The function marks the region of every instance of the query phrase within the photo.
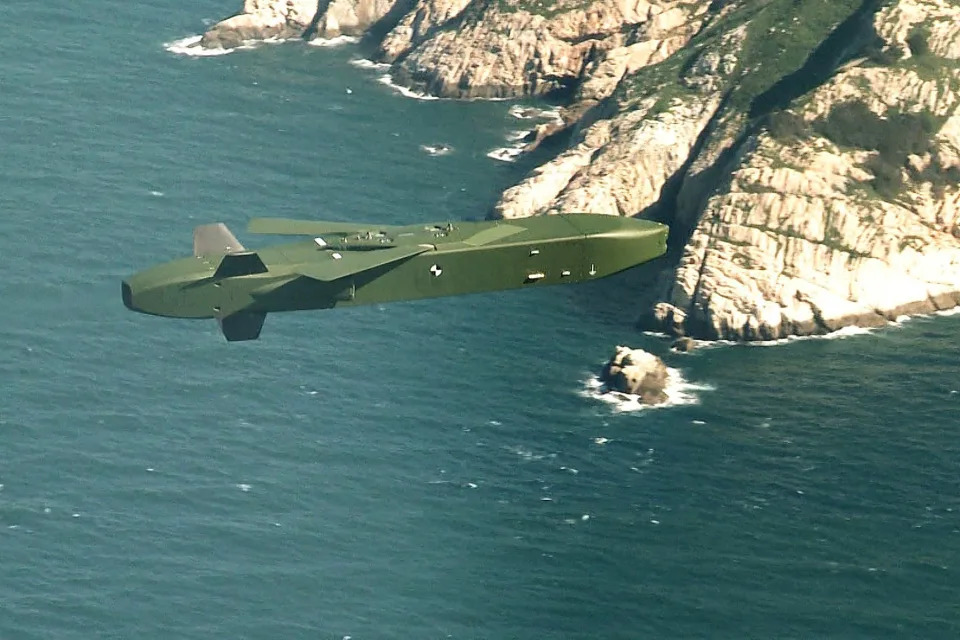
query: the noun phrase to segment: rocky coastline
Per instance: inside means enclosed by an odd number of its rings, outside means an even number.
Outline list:
[[[506,218],[576,211],[655,218],[671,225],[671,250],[637,296],[641,326],[679,336],[747,341],[826,333],[851,325],[876,326],[904,316],[960,306],[960,0],[649,0],[584,2],[577,0],[246,0],[242,12],[211,27],[198,45],[210,49],[235,47],[255,39],[363,37],[374,47],[376,61],[389,63],[394,81],[433,95],[455,98],[549,98],[563,103],[560,121],[542,124],[527,147],[530,151],[549,138],[552,156],[502,195],[490,215]]]

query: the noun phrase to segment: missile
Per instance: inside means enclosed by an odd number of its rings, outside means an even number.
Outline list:
[[[151,267],[122,281],[122,302],[132,311],[171,318],[216,319],[227,341],[258,339],[267,313],[333,308],[589,281],[602,278],[657,258],[665,253],[668,227],[648,220],[587,214],[563,214],[504,221],[428,223],[399,226],[257,217],[249,223],[249,233],[304,237],[301,241],[247,250],[222,222],[196,227],[193,256]]]

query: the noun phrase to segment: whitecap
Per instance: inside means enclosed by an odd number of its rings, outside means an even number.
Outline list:
[[[528,461],[537,461],[542,460],[545,456],[541,454],[536,454],[530,450],[517,446],[509,447],[511,446],[503,446],[504,449]]]
[[[445,144],[427,145],[423,144],[419,146],[421,151],[433,156],[441,156],[450,154],[454,150],[452,146]]]
[[[350,59],[349,63],[352,65],[363,69],[380,70],[388,69],[391,65],[387,63],[379,63],[363,58]]]
[[[193,35],[185,38],[164,44],[164,49],[171,53],[195,57],[204,57],[225,55],[238,50],[250,50],[264,44],[282,44],[296,39],[290,38],[273,37],[262,39],[244,40],[239,46],[231,48],[207,48],[200,45],[203,35]]]
[[[648,330],[642,332],[643,335],[653,337],[665,339],[672,337],[664,332]]]
[[[936,311],[934,315],[947,317],[956,315],[960,315],[960,305],[952,308],[943,310]]]
[[[378,82],[388,86],[396,92],[406,97],[424,100],[439,100],[438,97],[419,92],[413,90],[393,82],[392,77],[388,74],[384,74],[378,78]]]
[[[353,44],[359,42],[359,38],[353,36],[341,35],[333,38],[315,38],[307,42],[308,45],[318,47],[335,47],[347,44]]]
[[[225,55],[232,52],[234,49],[210,48],[206,48],[199,45],[203,35],[193,35],[168,43],[164,43],[164,49],[171,53],[196,57],[201,57]]]
[[[151,190],[149,194],[155,197],[162,197],[166,194],[164,192],[156,190]]]
[[[699,394],[704,391],[714,391],[714,387],[710,385],[689,382],[683,376],[682,372],[675,368],[667,367],[667,384],[664,390],[668,400],[662,404],[653,406],[641,403],[639,395],[608,390],[600,380],[598,376],[594,375],[585,380],[580,395],[612,404],[618,412],[634,411],[646,409],[655,409],[700,404]]]
[[[555,108],[541,108],[514,104],[508,110],[508,114],[516,119],[525,120],[549,120],[559,124],[562,120],[559,110]]]
[[[851,337],[871,334],[876,331],[877,327],[863,327],[851,325],[826,334],[820,334],[797,336],[789,336],[777,339],[760,341],[739,342],[726,340],[701,342],[695,341],[698,345],[743,345],[753,347],[761,347],[778,346],[800,341],[815,340],[828,340],[843,339]]]
[[[514,162],[522,153],[525,145],[514,145],[516,146],[498,148],[491,151],[486,154],[489,157],[496,160],[504,162]]]
[[[508,114],[513,117],[519,119],[532,119],[538,116],[539,110],[533,107],[527,107],[520,105],[512,105],[508,110]]]
[[[252,487],[250,484],[243,483],[239,483],[235,485],[235,486],[243,492],[248,492],[250,491]]]

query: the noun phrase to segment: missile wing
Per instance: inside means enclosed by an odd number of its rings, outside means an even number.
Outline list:
[[[247,233],[258,234],[319,236],[330,235],[347,235],[373,233],[386,233],[390,230],[394,230],[398,227],[370,224],[315,221],[284,218],[254,218],[248,224]]]
[[[248,251],[222,223],[197,227],[194,232],[194,255],[157,266],[135,274],[121,284],[123,303],[132,310],[153,315],[181,318],[216,318],[228,341],[257,339],[268,312],[322,309],[588,281],[604,277],[654,259],[665,253],[668,227],[652,221],[585,214],[565,214],[506,221],[413,224],[406,226],[258,218],[250,222],[250,233],[307,237],[298,241]]]

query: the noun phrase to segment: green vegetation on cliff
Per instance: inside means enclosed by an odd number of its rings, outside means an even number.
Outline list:
[[[801,70],[814,53],[843,22],[865,9],[870,10],[869,3],[862,0],[774,0],[770,2],[749,3],[763,5],[749,21],[741,58],[742,78],[733,95],[734,106],[745,108],[756,105],[755,100],[783,79]],[[836,43],[841,48],[849,43]],[[840,51],[835,55],[827,57],[838,58]]]
[[[937,189],[956,182],[960,176],[955,168],[943,170],[936,157],[931,157],[923,170],[918,170],[909,161],[910,156],[926,157],[936,149],[935,137],[946,119],[928,111],[906,112],[890,108],[884,115],[877,115],[863,101],[855,100],[834,105],[828,114],[817,119],[812,126],[813,131],[842,147],[876,152],[862,166],[874,176],[870,184],[876,194],[885,199],[893,200],[903,191],[906,175],[912,179],[929,182]],[[804,132],[803,125],[790,117],[784,116],[771,121],[770,131],[774,136],[795,135],[800,138],[810,133],[809,128]]]
[[[691,43],[662,63],[640,70],[622,89],[618,97],[627,103],[656,94],[658,108],[665,108],[676,98],[693,92],[689,82],[684,81],[702,55],[708,52],[737,58],[736,69],[721,81],[729,99],[729,107],[756,116],[785,105],[798,94],[818,84],[815,80],[830,73],[863,28],[880,5],[880,0],[735,0],[731,2],[714,2],[714,14]],[[739,28],[744,28],[742,37],[729,37]]]

